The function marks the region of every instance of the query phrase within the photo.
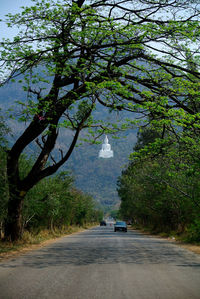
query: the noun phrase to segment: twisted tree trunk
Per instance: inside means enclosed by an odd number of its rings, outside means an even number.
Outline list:
[[[10,198],[8,204],[8,216],[6,220],[5,227],[5,239],[7,240],[14,241],[19,240],[22,236],[22,211],[24,199],[25,194],[21,191],[21,192],[10,193]]]

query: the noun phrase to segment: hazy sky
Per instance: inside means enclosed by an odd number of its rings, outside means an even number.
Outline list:
[[[12,13],[16,13],[20,11],[20,7],[23,6],[31,6],[32,2],[31,0],[0,0],[0,19],[4,20],[5,18],[5,14]],[[11,37],[17,33],[18,32],[12,29],[8,29],[6,25],[4,25],[6,24],[1,22],[0,25],[0,39],[3,37]]]

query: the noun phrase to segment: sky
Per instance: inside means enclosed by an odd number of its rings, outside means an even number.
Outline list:
[[[13,13],[14,14],[20,12],[20,7],[23,6],[31,6],[32,2],[31,0],[0,0],[0,19],[4,20],[5,19],[5,15],[9,13]],[[3,22],[1,22],[0,25],[0,39],[1,41],[2,37],[8,38],[12,38],[13,36],[17,34],[17,31],[13,29],[9,28],[7,28],[6,24]]]

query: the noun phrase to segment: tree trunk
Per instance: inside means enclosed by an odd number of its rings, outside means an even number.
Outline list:
[[[20,194],[11,194],[8,203],[8,213],[5,225],[5,238],[6,240],[15,241],[19,240],[22,236],[22,211],[24,195],[22,197],[22,193],[18,193]]]
[[[3,237],[3,221],[1,221],[0,224],[0,239],[4,238]]]

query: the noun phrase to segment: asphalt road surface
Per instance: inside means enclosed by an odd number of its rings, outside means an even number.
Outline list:
[[[43,298],[54,299],[123,299],[127,298],[134,299],[192,299],[196,298],[200,299],[200,256],[181,248],[174,244],[165,240],[149,236],[146,236],[134,231],[122,232],[114,232],[110,225],[106,227],[98,227],[59,239],[54,243],[38,250],[35,250],[18,257],[0,263],[0,299],[24,299],[35,298],[39,299]]]

